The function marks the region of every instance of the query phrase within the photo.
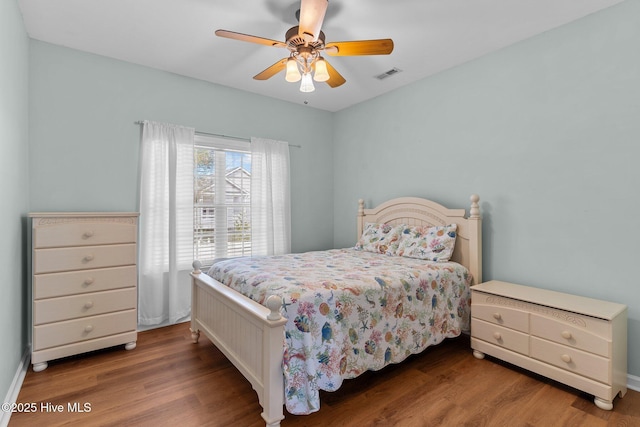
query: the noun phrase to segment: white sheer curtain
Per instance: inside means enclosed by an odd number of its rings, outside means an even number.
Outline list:
[[[190,315],[190,280],[189,273],[193,256],[193,223],[194,129],[168,124],[143,121],[141,148],[139,271],[138,321],[140,325],[156,325],[164,323],[174,323]]]
[[[252,255],[275,255],[289,253],[291,249],[289,149],[288,143],[260,138],[251,138],[251,201]]]

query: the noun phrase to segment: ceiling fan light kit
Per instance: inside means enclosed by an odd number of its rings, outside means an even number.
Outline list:
[[[340,86],[346,82],[343,76],[338,73],[333,66],[320,55],[323,50],[329,55],[334,56],[379,55],[389,55],[393,50],[393,41],[389,39],[367,40],[325,43],[325,35],[321,30],[322,25],[328,4],[328,0],[301,0],[301,4],[299,16],[299,25],[291,28],[285,34],[286,42],[282,42],[255,36],[220,29],[215,32],[217,36],[275,47],[286,47],[290,52],[289,57],[280,60],[253,77],[257,80],[266,80],[286,69],[285,78],[286,82],[296,82],[301,80],[300,92],[310,92],[314,90],[313,80],[326,83],[333,88]]]

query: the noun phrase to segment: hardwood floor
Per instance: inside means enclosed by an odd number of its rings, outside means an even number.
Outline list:
[[[188,323],[138,333],[138,348],[127,352],[121,347],[51,362],[44,372],[35,373],[30,369],[26,376],[17,403],[36,404],[34,413],[13,413],[8,426],[152,426],[264,426],[256,396],[249,384],[212,344],[203,335],[198,344],[191,343]],[[321,411],[307,416],[286,415],[281,426],[523,426],[640,426],[640,393],[630,390],[623,399],[616,398],[613,411],[601,411],[592,402],[591,396],[491,359],[477,360],[472,355],[467,336],[443,343],[407,360],[403,364],[389,366],[378,372],[369,372],[356,379],[346,381],[338,392],[322,394]]]

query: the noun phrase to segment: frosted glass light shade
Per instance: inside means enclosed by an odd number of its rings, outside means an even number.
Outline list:
[[[312,78],[310,73],[305,73],[302,77],[300,89],[301,92],[313,92],[315,89]]]
[[[295,82],[300,81],[301,77],[296,60],[293,58],[288,58],[286,66],[286,71],[285,80],[288,82]]]
[[[314,80],[319,82],[323,82],[327,81],[330,77],[327,70],[326,61],[321,57],[316,61],[315,65],[315,69]]]

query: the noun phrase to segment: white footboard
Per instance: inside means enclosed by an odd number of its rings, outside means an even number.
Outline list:
[[[192,337],[197,343],[200,331],[204,333],[250,382],[258,395],[259,402],[263,409],[262,416],[267,426],[276,427],[284,417],[284,381],[282,367],[285,319],[278,313],[282,303],[281,297],[271,296],[267,301],[267,308],[229,288],[200,271],[201,263],[197,261],[193,262],[192,282],[192,303],[191,326]]]

